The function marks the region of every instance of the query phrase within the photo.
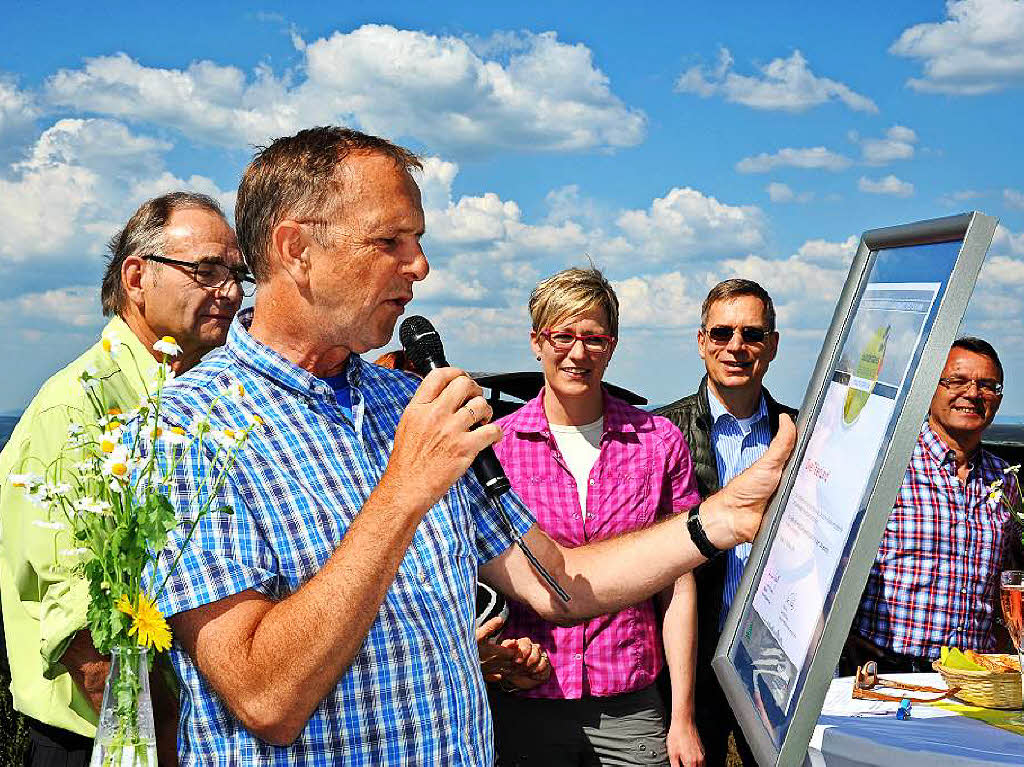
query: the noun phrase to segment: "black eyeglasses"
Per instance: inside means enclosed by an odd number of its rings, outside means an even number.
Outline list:
[[[256,284],[247,268],[241,266],[233,267],[214,262],[198,262],[184,261],[156,255],[148,255],[141,257],[145,260],[165,264],[179,266],[188,269],[193,280],[202,286],[218,289],[222,288],[230,281],[236,282],[245,298],[254,295],[256,288]]]
[[[730,342],[737,330],[740,334],[743,342],[749,344],[754,344],[763,343],[770,331],[760,327],[750,326],[737,327],[717,325],[710,328],[702,328],[708,337],[717,344],[726,344]]]
[[[973,379],[961,377],[945,377],[939,379],[939,383],[953,394],[958,395],[964,393],[969,390],[972,384],[976,386],[980,395],[993,398],[1001,395],[1004,387],[1002,383],[993,379]]]

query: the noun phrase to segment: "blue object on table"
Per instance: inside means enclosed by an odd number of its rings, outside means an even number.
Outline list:
[[[911,718],[911,701],[905,697],[900,703],[899,707],[896,712],[896,718],[899,720],[905,720]]]

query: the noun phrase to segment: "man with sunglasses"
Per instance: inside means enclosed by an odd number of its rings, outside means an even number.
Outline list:
[[[1000,573],[1021,534],[1002,498],[990,498],[990,484],[1004,479],[1003,493],[1015,498],[1019,492],[1012,475],[1003,475],[1007,463],[981,447],[982,435],[998,411],[1003,392],[1003,370],[995,349],[985,340],[965,336],[953,343],[889,520],[840,664],[840,673],[852,674],[869,659],[877,662],[879,672],[928,672],[943,645],[985,652],[996,650],[995,618],[998,614]]]
[[[731,279],[718,283],[709,293],[702,306],[701,325],[697,334],[698,352],[707,370],[695,393],[655,411],[680,427],[690,447],[700,496],[707,499],[761,456],[777,431],[781,412],[795,416],[796,411],[775,401],[761,383],[778,349],[779,334],[775,328],[775,312],[771,297],[758,283],[744,279]],[[695,717],[707,765],[725,765],[729,735],[732,731],[745,765],[756,764],[711,666],[711,660],[751,549],[751,544],[742,544],[696,569],[698,638],[695,692]]]
[[[78,378],[86,368],[102,381],[108,403],[126,412],[134,408],[155,382],[159,354],[152,347],[162,337],[173,335],[183,352],[169,363],[176,374],[185,373],[208,351],[224,343],[229,325],[254,284],[242,263],[234,235],[216,201],[204,195],[177,191],[145,202],[110,242],[111,256],[102,281],[101,300],[104,315],[111,317],[99,340],[81,356],[45,383],[25,412],[0,457],[0,591],[15,707],[26,716],[31,741],[25,765],[88,765],[109,660],[96,652],[85,624],[89,593],[85,581],[54,568],[54,552],[73,546],[64,534],[33,523],[45,522],[45,511],[31,504],[22,492],[12,492],[7,482],[9,473],[41,472],[61,454],[71,422],[96,417]],[[161,764],[175,764],[176,701],[159,682],[154,687]]]

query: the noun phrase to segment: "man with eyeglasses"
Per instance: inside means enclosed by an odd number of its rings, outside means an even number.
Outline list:
[[[703,304],[696,345],[707,371],[695,393],[655,411],[679,426],[689,444],[701,498],[714,494],[763,454],[778,428],[780,414],[796,415],[796,411],[775,401],[761,383],[778,349],[779,334],[775,327],[775,309],[770,295],[756,282],[744,279],[730,279],[713,286]],[[740,545],[695,570],[698,609],[695,717],[707,765],[725,765],[729,736],[732,732],[744,764],[756,764],[711,666],[711,659],[752,547],[749,543]]]
[[[998,614],[1000,575],[1015,539],[1021,538],[1003,499],[990,498],[989,486],[996,480],[1005,480],[1004,493],[1014,498],[1019,492],[1012,475],[1003,475],[1007,463],[981,447],[982,434],[995,417],[1002,399],[1003,369],[995,349],[981,338],[963,337],[953,343],[890,517],[840,664],[840,673],[851,674],[867,660],[878,661],[878,671],[929,672],[943,645],[986,652],[996,650],[995,618]]]
[[[125,412],[134,408],[156,381],[157,354],[152,345],[165,336],[173,336],[183,352],[169,363],[177,375],[189,370],[208,351],[223,344],[230,324],[253,283],[244,266],[233,233],[216,201],[204,195],[177,191],[145,202],[110,242],[111,256],[102,280],[101,301],[104,315],[111,318],[97,343],[46,382],[26,410],[0,457],[0,591],[15,707],[26,716],[31,740],[25,765],[88,765],[109,661],[95,650],[86,626],[87,582],[54,567],[55,552],[74,546],[63,533],[33,524],[45,520],[44,513],[6,483],[9,473],[41,472],[61,454],[71,421],[95,416],[78,378],[86,368],[102,381],[109,404]],[[158,721],[158,747],[161,765],[176,764],[176,700],[156,678],[153,688]]]

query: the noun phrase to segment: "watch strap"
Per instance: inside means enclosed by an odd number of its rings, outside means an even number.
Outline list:
[[[687,522],[687,528],[692,541],[700,553],[709,560],[722,553],[722,550],[713,545],[707,536],[699,515],[700,505],[690,510]]]

